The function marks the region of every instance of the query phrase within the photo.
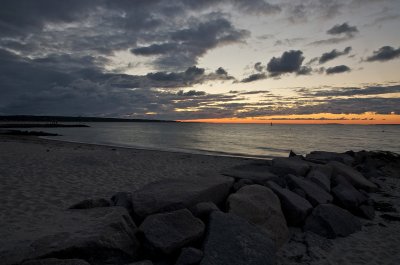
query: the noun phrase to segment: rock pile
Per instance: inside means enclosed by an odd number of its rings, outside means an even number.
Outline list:
[[[396,214],[392,214],[389,206],[371,200],[368,193],[378,191],[380,178],[385,176],[400,177],[400,156],[386,152],[356,152],[336,153],[319,151],[303,156],[293,154],[288,158],[277,158],[270,161],[251,163],[228,170],[220,175],[182,180],[168,179],[152,183],[133,193],[119,192],[109,199],[89,199],[76,204],[43,226],[43,231],[37,231],[34,236],[0,252],[2,264],[44,265],[61,264],[148,264],[208,265],[239,264],[261,265],[276,264],[276,252],[290,237],[289,226],[305,232],[310,232],[328,238],[345,237],[362,229],[360,218],[373,219],[375,210],[387,210],[386,217],[393,219],[399,218]]]

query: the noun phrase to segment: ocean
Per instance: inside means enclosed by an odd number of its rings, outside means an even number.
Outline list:
[[[196,123],[154,123],[150,122],[142,123],[97,122],[99,123],[85,123],[91,127],[83,128],[41,128],[41,130],[61,134],[62,136],[49,138],[69,141],[146,149],[184,152],[205,154],[265,158],[285,156],[292,150],[296,153],[303,154],[316,150],[340,152],[351,150],[357,151],[362,150],[382,150],[400,153],[400,125],[287,125],[253,124],[218,124]]]

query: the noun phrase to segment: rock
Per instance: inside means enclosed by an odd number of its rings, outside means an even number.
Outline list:
[[[330,204],[321,204],[316,207],[313,211],[311,215],[307,219],[304,228],[305,231],[311,231],[319,235],[329,238],[335,238],[339,236],[344,237],[349,235],[357,231],[361,230],[361,225],[360,221],[349,212],[334,205]]]
[[[284,189],[272,181],[267,183],[268,187],[279,197],[284,215],[288,224],[291,225],[297,226],[302,224],[307,216],[311,212],[313,208],[311,204],[305,199],[287,189]]]
[[[288,179],[291,184],[291,185],[304,191],[306,195],[306,199],[314,206],[321,204],[332,202],[333,198],[329,193],[324,190],[314,183],[302,178],[292,175],[288,175]]]
[[[250,163],[233,167],[233,168],[223,171],[223,175],[229,176],[239,180],[243,179],[252,181],[253,183],[263,185],[269,180],[278,179],[278,176],[271,172],[271,166],[266,163],[261,163]]]
[[[209,226],[206,238],[204,242],[204,256],[200,264],[203,265],[253,265],[269,265],[276,264],[275,246],[273,241],[268,235],[258,228],[245,220],[235,215],[215,211],[210,214]]]
[[[348,154],[320,151],[314,151],[309,154],[306,155],[306,159],[309,161],[321,163],[327,163],[331,161],[335,161],[340,162],[347,165],[352,165],[354,161],[354,158]]]
[[[167,179],[148,184],[143,188],[132,195],[132,200],[135,218],[142,220],[147,216],[151,214],[193,207],[195,205],[200,202],[207,202],[209,201],[219,205],[224,202],[228,195],[233,183],[233,179],[229,177],[219,176],[214,177],[203,177],[183,179],[179,180],[175,179]]]
[[[284,215],[283,215],[279,198],[275,195],[273,191],[266,187],[258,185],[252,185],[244,187],[237,192],[229,196],[227,201],[229,213],[232,213],[241,217],[265,230],[266,232],[270,234],[272,238],[275,242],[277,247],[282,246],[287,240],[289,236],[289,232]]]
[[[362,189],[369,192],[372,192],[377,190],[377,186],[375,184],[368,180],[360,173],[354,169],[339,162],[330,162],[329,165],[333,166],[334,173],[332,174],[337,175],[341,175],[347,179],[354,187],[358,189]]]
[[[145,241],[148,245],[147,247],[151,253],[155,253],[160,252],[167,255],[172,254],[181,248],[199,240],[202,236],[204,232],[205,226],[201,220],[193,216],[189,210],[185,209],[175,211],[166,213],[161,213],[148,216],[139,227],[140,231],[144,234]]]
[[[199,264],[203,257],[203,253],[201,250],[190,247],[188,248],[183,248],[179,257],[178,258],[176,263],[174,264],[177,265],[195,265]]]
[[[114,264],[127,263],[137,258],[139,243],[135,236],[137,229],[127,211],[121,207],[103,207],[84,210],[74,210],[62,211],[50,218],[39,227],[35,227],[35,231],[26,227],[26,231],[20,231],[22,236],[21,238],[8,244],[1,250],[0,255],[1,263],[4,265],[21,263],[21,261],[42,258],[83,259],[93,265],[110,263]]]
[[[202,202],[195,205],[195,206],[190,209],[193,215],[201,219],[207,219],[209,215],[212,211],[218,211],[219,209],[214,203],[210,202]]]
[[[373,206],[369,205],[361,205],[358,210],[358,215],[360,215],[360,216],[370,220],[373,220],[375,216],[375,211]]]
[[[20,265],[91,265],[85,261],[81,259],[63,259],[49,258],[47,259],[33,260],[24,262]]]
[[[294,157],[298,156],[296,153],[291,150],[290,149],[289,157]]]
[[[98,198],[96,199],[90,199],[84,200],[76,204],[75,204],[68,208],[71,209],[89,209],[99,207],[107,207],[111,206],[111,205],[110,201],[103,198]]]
[[[359,207],[362,203],[366,202],[368,198],[358,191],[352,186],[340,184],[332,189],[332,193],[340,206],[352,212],[357,211]]]
[[[118,206],[123,207],[128,210],[128,211],[131,215],[133,213],[132,198],[132,194],[128,192],[119,192],[112,196],[111,200],[113,204],[113,206]]]
[[[289,174],[293,174],[299,176],[305,176],[309,169],[310,169],[310,165],[306,162],[301,159],[295,157],[293,158],[276,158],[272,160],[272,169],[273,173],[280,175],[278,176],[283,176]]]
[[[333,169],[329,166],[313,166],[308,174],[307,174],[306,178],[312,182],[313,182],[323,189],[328,192],[330,192],[331,188],[331,177]]]
[[[233,190],[236,191],[243,187],[247,185],[251,185],[255,183],[252,180],[248,179],[241,179],[239,180],[233,184]]]

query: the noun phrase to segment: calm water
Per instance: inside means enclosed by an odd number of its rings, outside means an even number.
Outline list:
[[[207,153],[225,155],[232,155],[256,157],[287,156],[290,150],[303,154],[315,150],[321,150],[343,152],[349,150],[386,150],[400,153],[400,125],[377,125],[373,126],[359,125],[290,125],[228,124],[175,123],[89,123],[90,128],[46,128],[42,130],[59,133],[64,136],[54,138],[71,141],[151,149],[181,151],[193,153]]]

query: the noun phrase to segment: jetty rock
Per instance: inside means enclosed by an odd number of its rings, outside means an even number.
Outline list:
[[[241,218],[233,214],[215,211],[211,213],[208,229],[204,243],[204,257],[199,265],[244,265],[272,265],[276,264],[275,242],[264,232],[256,226]]]
[[[76,259],[81,259],[93,265],[99,265],[111,263],[115,264],[126,263],[135,260],[138,254],[139,242],[136,237],[137,228],[126,210],[121,207],[103,207],[83,210],[71,210],[63,211],[53,216],[48,221],[41,224],[41,227],[35,227],[35,232],[26,227],[23,239],[12,242],[0,250],[0,254],[1,264],[5,265],[12,264],[18,264],[24,261],[43,258]]]
[[[148,249],[150,254],[154,256],[157,252],[161,252],[162,254],[169,255],[177,251],[181,248],[200,239],[204,233],[205,227],[204,223],[199,219],[193,216],[189,210],[185,209],[181,209],[173,212],[155,214],[147,217],[140,226],[139,229],[143,234],[145,239],[145,245]]]
[[[302,225],[305,219],[309,214],[313,208],[309,201],[289,190],[281,187],[272,181],[267,183],[267,185],[278,197],[280,199],[282,210],[285,216],[286,220],[289,225],[298,226]]]
[[[275,194],[272,190],[266,187],[258,185],[250,185],[242,188],[234,194],[230,195],[227,201],[228,208],[228,212],[239,216],[256,225],[270,234],[278,247],[282,246],[287,241],[289,236],[289,232],[284,215],[283,215],[279,198]]]
[[[148,184],[141,189],[132,194],[132,203],[135,218],[142,220],[147,216],[152,214],[177,210],[185,208],[190,208],[201,202],[212,202],[218,205],[224,203],[229,193],[234,181],[234,178],[218,175],[214,177],[200,177],[184,179],[166,179]]]
[[[307,219],[304,228],[305,231],[311,231],[319,235],[329,238],[344,237],[349,235],[357,231],[361,230],[361,223],[358,219],[349,212],[341,208],[331,204],[321,204],[314,209],[312,213]]]
[[[378,189],[377,185],[368,180],[359,172],[353,168],[342,163],[333,161],[328,163],[328,165],[332,166],[333,170],[333,176],[338,176],[336,175],[342,176],[357,189],[362,189],[368,192],[373,192],[378,190]]]

